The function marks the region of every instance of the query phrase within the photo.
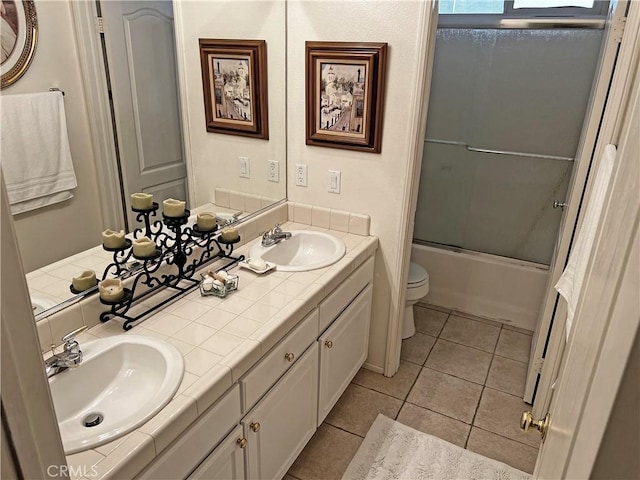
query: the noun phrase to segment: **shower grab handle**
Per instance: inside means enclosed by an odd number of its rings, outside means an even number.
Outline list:
[[[459,146],[465,147],[467,151],[479,153],[483,153],[505,155],[524,157],[537,158],[549,160],[569,161],[570,162],[574,161],[574,157],[568,157],[551,155],[532,153],[512,151],[507,151],[474,147],[462,142],[441,140],[425,138],[425,143],[429,143]]]

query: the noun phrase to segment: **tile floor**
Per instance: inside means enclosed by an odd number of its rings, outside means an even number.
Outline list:
[[[522,400],[532,332],[456,312],[420,304],[415,307],[416,334],[403,342],[400,369],[393,379],[361,369],[331,412],[290,469],[285,480],[339,480],[379,412],[407,425],[483,455],[503,462],[529,473],[533,471],[540,441],[539,432],[524,433],[519,428],[520,414],[529,407]]]

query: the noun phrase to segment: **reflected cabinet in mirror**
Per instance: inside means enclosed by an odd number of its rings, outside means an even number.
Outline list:
[[[158,204],[169,198],[184,200],[193,214],[204,211],[216,214],[218,221],[242,222],[244,218],[286,198],[286,154],[285,109],[286,10],[283,0],[243,2],[241,9],[236,2],[218,0],[177,2],[163,0],[94,2],[38,2],[39,46],[26,73],[15,83],[1,92],[2,97],[59,96],[62,122],[25,108],[17,108],[10,119],[3,114],[2,124],[28,121],[34,128],[20,130],[13,143],[19,147],[31,142],[46,146],[49,139],[37,134],[54,121],[56,131],[67,136],[75,186],[67,185],[65,198],[14,214],[14,222],[36,313],[58,305],[75,301],[70,286],[74,278],[82,282],[93,270],[99,280],[114,255],[102,247],[102,231],[130,232],[141,226],[131,205],[132,193],[149,193]],[[254,138],[207,131],[199,39],[264,40],[266,53],[265,84],[269,88],[263,119],[269,138]],[[45,157],[29,154],[19,180],[37,182],[40,171],[52,171]],[[251,73],[238,69],[229,73],[230,86],[221,89],[233,106],[240,81],[239,75]],[[95,30],[95,17],[102,17],[103,33]],[[279,174],[268,178],[275,166]],[[65,93],[48,93],[54,87]],[[3,157],[3,171],[10,169]]]

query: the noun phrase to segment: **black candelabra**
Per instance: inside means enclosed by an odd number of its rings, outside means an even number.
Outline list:
[[[159,206],[155,201],[152,207],[144,210],[131,208],[137,214],[136,221],[144,223],[144,228],[137,228],[133,233],[134,240],[145,236],[153,241],[156,246],[155,252],[147,256],[138,256],[134,253],[133,242],[126,238],[124,245],[118,248],[102,247],[106,250],[113,252],[113,262],[106,267],[102,279],[117,277],[123,280],[135,277],[129,288],[124,288],[124,297],[115,301],[100,299],[103,304],[110,306],[110,310],[103,312],[100,316],[101,323],[116,317],[124,319],[123,330],[130,330],[137,321],[197,287],[201,282],[194,277],[199,268],[216,260],[229,259],[224,265],[218,266],[217,270],[227,269],[245,259],[244,255],[232,256],[234,244],[240,241],[240,237],[230,240],[223,240],[217,232],[217,226],[211,230],[204,231],[198,228],[197,224],[192,227],[187,226],[190,210],[185,210],[183,215],[174,217],[162,214],[162,219],[151,220],[156,217]],[[134,315],[130,313],[131,307],[142,299],[161,289],[169,289],[175,291],[172,295]],[[171,273],[161,272],[163,265],[174,266]]]

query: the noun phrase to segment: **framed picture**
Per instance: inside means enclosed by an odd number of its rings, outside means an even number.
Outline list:
[[[199,39],[203,83],[206,126],[207,131],[265,139],[269,139],[268,130],[267,65],[265,40],[235,40]]]
[[[387,43],[306,42],[306,144],[311,145],[380,153],[381,146]]]
[[[1,88],[5,88],[16,82],[26,71],[34,55],[37,43],[38,24],[34,2],[30,0],[1,0],[0,5],[0,20],[2,24],[0,28],[1,37],[0,41],[1,49],[0,65],[1,75]]]

